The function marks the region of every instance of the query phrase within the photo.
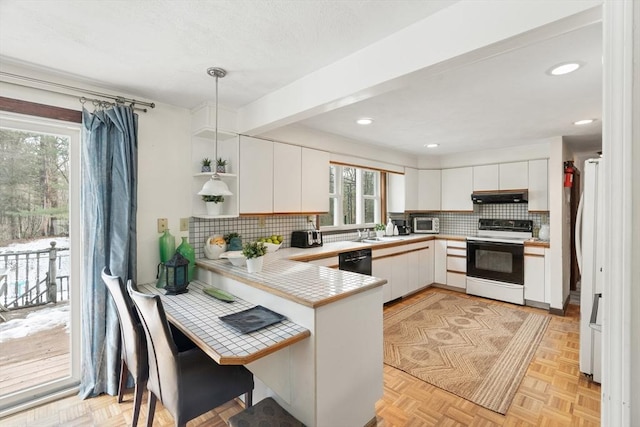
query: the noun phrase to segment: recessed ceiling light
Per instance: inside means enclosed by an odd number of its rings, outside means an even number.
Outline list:
[[[435,143],[432,143],[428,144],[423,145],[427,148],[435,148],[439,146],[439,144]]]
[[[573,123],[575,125],[584,125],[592,123],[596,120],[594,119],[583,119],[585,120],[580,120]]]
[[[356,119],[356,123],[360,125],[369,125],[373,123],[373,119],[369,118],[361,118],[357,120]]]
[[[581,67],[581,64],[576,62],[572,62],[568,63],[565,63],[557,65],[551,68],[548,72],[550,74],[556,76],[567,74],[575,71]]]

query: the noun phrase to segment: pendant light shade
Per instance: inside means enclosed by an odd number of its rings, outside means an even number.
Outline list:
[[[218,177],[216,173],[204,184],[200,192],[196,193],[199,195],[220,196],[229,196],[234,194],[229,190],[227,185]]]
[[[229,196],[234,194],[229,189],[226,183],[221,180],[217,170],[212,176],[203,186],[200,192],[196,193],[199,195],[218,196]],[[207,68],[207,74],[212,77],[215,77],[215,128],[215,155],[214,159],[218,158],[217,154],[218,142],[218,79],[224,77],[226,73],[225,69],[214,67]]]

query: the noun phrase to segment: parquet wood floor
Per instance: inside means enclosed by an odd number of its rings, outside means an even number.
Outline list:
[[[376,405],[377,425],[381,427],[452,426],[490,427],[497,426],[570,426],[591,427],[600,426],[600,386],[590,382],[579,373],[578,363],[579,339],[579,307],[570,305],[566,317],[551,316],[550,324],[521,384],[510,408],[505,416],[495,413],[435,387],[389,366],[384,366],[384,395]],[[128,393],[123,404],[118,404],[113,396],[102,396],[82,401],[74,396],[32,409],[0,420],[2,427],[19,426],[107,426],[122,427],[130,425],[132,413],[132,394]],[[230,402],[188,423],[189,427],[203,426],[222,427],[230,417],[242,409],[240,403]],[[429,288],[388,307],[384,310],[397,310],[432,292],[453,292],[441,289]],[[173,425],[173,418],[158,403],[154,425],[160,427]],[[144,425],[146,421],[146,398],[138,425]],[[546,313],[542,310],[525,307],[522,310]]]

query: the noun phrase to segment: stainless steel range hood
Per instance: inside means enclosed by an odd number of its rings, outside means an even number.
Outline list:
[[[525,190],[507,190],[485,191],[480,191],[472,193],[471,197],[473,204],[493,204],[516,203],[528,203],[528,190],[524,189]]]

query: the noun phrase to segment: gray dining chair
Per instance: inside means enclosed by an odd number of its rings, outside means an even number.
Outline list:
[[[132,426],[137,426],[143,391],[148,378],[148,368],[146,342],[142,328],[132,302],[120,278],[112,275],[108,269],[104,268],[101,274],[103,280],[115,304],[120,325],[121,343],[121,366],[117,401],[121,404],[128,377],[130,372],[135,382]]]
[[[254,382],[252,373],[240,365],[219,365],[205,353],[198,348],[179,353],[170,333],[169,324],[159,295],[150,295],[138,292],[134,287],[132,282],[128,280],[127,287],[128,291],[140,316],[147,343],[149,366],[149,378],[147,384],[149,395],[147,426],[152,426],[157,399],[172,414],[176,426],[185,426],[188,421],[225,403],[244,394],[246,407],[251,407]]]

